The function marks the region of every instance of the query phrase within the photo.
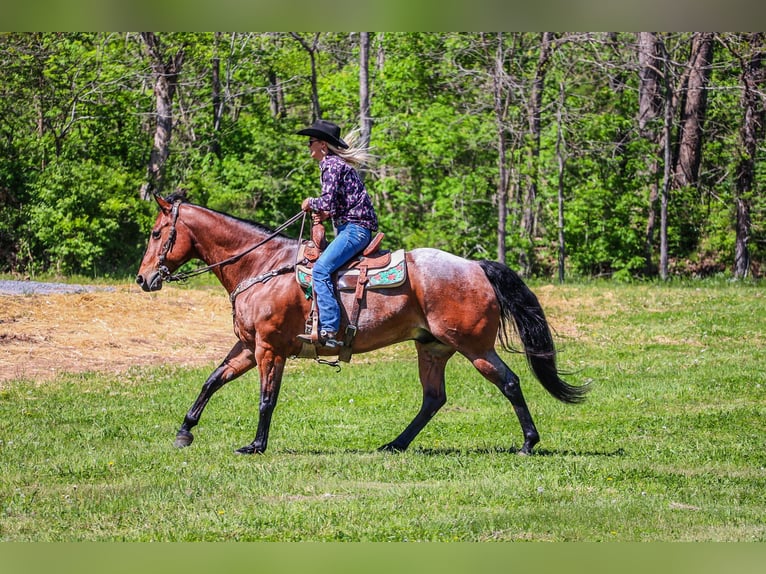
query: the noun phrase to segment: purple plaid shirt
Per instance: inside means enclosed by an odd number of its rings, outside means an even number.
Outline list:
[[[321,186],[322,190],[320,197],[310,199],[309,204],[312,210],[329,212],[336,227],[348,223],[354,223],[375,232],[378,228],[377,218],[370,198],[363,183],[355,169],[338,156],[330,154],[319,163]]]

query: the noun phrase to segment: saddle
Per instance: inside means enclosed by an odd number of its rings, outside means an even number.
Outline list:
[[[383,250],[379,247],[384,237],[384,233],[377,233],[360,255],[353,258],[333,275],[338,291],[355,291],[352,309],[348,317],[349,321],[343,336],[343,344],[339,352],[339,360],[350,362],[352,344],[358,330],[358,321],[365,295],[367,289],[384,289],[398,287],[406,281],[407,274],[404,250]],[[313,265],[327,245],[324,235],[325,229],[321,223],[314,223],[312,227],[310,240],[304,241],[299,248],[296,267],[296,280],[307,293],[307,297],[311,297]],[[315,302],[306,323],[306,333],[311,335],[314,345],[304,343],[299,357],[316,358],[316,342],[318,342],[318,315]]]

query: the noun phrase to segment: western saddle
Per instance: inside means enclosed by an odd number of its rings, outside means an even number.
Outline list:
[[[358,330],[358,322],[366,290],[398,287],[406,281],[406,266],[403,248],[393,252],[379,248],[385,234],[377,233],[360,255],[353,258],[334,274],[337,289],[341,291],[355,291],[352,308],[348,315],[348,323],[342,337],[342,345],[339,350],[340,361],[350,362],[353,342]],[[296,280],[306,292],[307,298],[312,298],[312,307],[306,322],[305,334],[310,334],[313,344],[304,343],[299,357],[316,358],[319,340],[318,325],[319,320],[317,307],[312,288],[312,267],[326,247],[325,229],[323,224],[314,222],[311,229],[311,239],[302,242],[298,254],[296,268]]]

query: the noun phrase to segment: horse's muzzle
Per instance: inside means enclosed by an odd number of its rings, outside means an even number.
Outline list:
[[[136,276],[136,280],[137,284],[146,292],[157,291],[161,289],[163,282],[161,274],[157,271],[150,273],[150,275],[146,277],[140,274]]]

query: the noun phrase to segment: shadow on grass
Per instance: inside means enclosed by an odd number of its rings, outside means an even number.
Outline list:
[[[411,449],[411,452],[426,455],[432,455],[436,456],[466,454],[506,454],[519,455],[519,449],[515,448],[507,448],[496,447],[492,448],[472,448],[468,449],[452,448],[417,448]],[[625,450],[621,448],[611,452],[563,450],[549,449],[535,449],[532,455],[525,455],[530,457],[571,456],[600,457],[621,457],[625,455]]]
[[[470,448],[464,449],[451,447],[439,448],[431,448],[415,447],[407,450],[408,453],[426,456],[484,455],[497,454],[519,455],[519,449],[515,448],[488,447],[480,448]],[[620,448],[610,452],[604,451],[586,451],[547,449],[536,449],[532,455],[525,455],[533,457],[622,457],[626,455],[625,449]],[[345,454],[366,455],[381,452],[377,450],[345,449],[324,450],[316,449],[285,449],[282,453],[292,455],[308,455],[327,456],[335,454]],[[396,456],[402,453],[389,451],[385,454]]]

